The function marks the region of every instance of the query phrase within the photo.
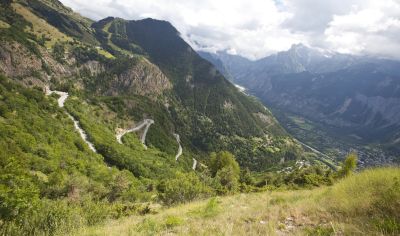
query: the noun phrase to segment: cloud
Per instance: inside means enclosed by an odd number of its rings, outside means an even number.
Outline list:
[[[196,0],[98,0],[94,3],[90,1],[70,0],[60,0],[66,5],[88,17],[97,20],[110,16],[115,16],[127,19],[140,19],[150,17],[169,21],[180,31],[183,38],[195,48],[209,51],[226,50],[254,59],[266,56],[276,52],[289,49],[292,44],[301,43],[311,46],[337,51],[359,54],[369,54],[394,57],[400,53],[399,36],[399,0],[348,0],[344,1],[330,0],[217,0],[204,0],[200,2]]]
[[[324,32],[326,40],[328,46],[337,51],[344,53],[377,55],[387,57],[400,58],[400,1],[380,1],[370,2],[365,8],[354,7],[352,11],[344,15],[334,15],[332,20]]]
[[[284,23],[284,27],[287,27],[294,31],[306,33],[320,33],[324,31],[328,24],[333,18],[334,14],[344,14],[350,11],[354,5],[358,5],[363,4],[364,0],[345,0],[347,1],[329,0],[284,0],[284,3],[288,11],[293,12],[293,17],[289,19]]]

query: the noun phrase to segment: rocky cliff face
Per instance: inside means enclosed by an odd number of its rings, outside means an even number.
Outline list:
[[[61,83],[65,83],[65,80],[72,77],[79,78],[83,76],[87,73],[93,77],[105,72],[107,65],[100,61],[96,60],[89,60],[77,65],[77,58],[72,54],[68,53],[64,53],[62,62],[55,59],[53,53],[45,48],[39,47],[38,54],[33,53],[25,46],[17,42],[0,41],[0,73],[10,78],[20,78],[20,82],[29,86],[33,85],[43,87],[50,82],[51,78]],[[108,85],[107,90],[104,94],[108,95],[135,94],[152,97],[156,97],[162,94],[166,90],[171,89],[172,86],[168,78],[161,72],[159,68],[145,59],[141,59],[135,64],[110,80]]]
[[[32,76],[32,73],[38,71],[42,71],[42,61],[34,55],[26,48],[22,45],[16,42],[0,42],[0,72],[10,77],[25,77]]]
[[[114,77],[109,83],[109,88],[104,94],[113,96],[117,95],[128,94],[137,94],[143,96],[147,96],[152,98],[156,98],[164,93],[164,91],[172,89],[172,84],[159,68],[144,58],[137,63],[121,74]]]

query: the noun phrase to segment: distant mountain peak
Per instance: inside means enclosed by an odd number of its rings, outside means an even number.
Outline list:
[[[310,47],[308,47],[302,43],[297,43],[299,44],[292,44],[291,48],[288,50],[303,49],[310,49]]]
[[[164,20],[160,20],[152,18],[144,18],[146,19],[137,20],[133,22],[149,25],[147,26],[152,27],[153,26],[161,27],[165,30],[170,30],[175,32],[178,33],[178,30],[169,22]]]

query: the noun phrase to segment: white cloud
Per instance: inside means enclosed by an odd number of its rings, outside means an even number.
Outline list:
[[[361,8],[354,5],[352,11],[344,15],[334,15],[333,19],[328,25],[324,33],[327,44],[330,48],[344,53],[363,54],[369,54],[389,57],[400,58],[400,1],[388,0],[390,1],[370,1],[365,7]]]
[[[399,29],[400,4],[399,0],[348,0],[344,1],[332,0],[227,0],[126,0],[99,0],[95,2],[75,0],[60,0],[65,4],[71,7],[84,15],[97,20],[109,16],[115,16],[127,19],[139,19],[150,17],[169,21],[182,33],[182,37],[197,49],[202,48],[209,51],[226,50],[251,58],[259,58],[279,51],[286,50],[293,44],[302,42],[307,45],[314,46],[336,51],[361,54],[374,54],[386,56],[395,56],[394,54],[400,54]]]

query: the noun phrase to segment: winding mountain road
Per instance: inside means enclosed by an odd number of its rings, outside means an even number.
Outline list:
[[[173,134],[176,139],[177,142],[179,146],[178,149],[178,151],[175,157],[176,161],[178,161],[179,157],[182,155],[183,151],[182,147],[180,143],[180,138],[179,134],[173,133],[175,134]]]
[[[146,136],[150,126],[154,124],[154,120],[150,119],[146,119],[137,126],[130,129],[123,130],[116,134],[116,138],[119,143],[122,144],[122,137],[126,134],[131,132],[135,132],[144,128],[144,131],[141,137],[141,142],[147,150],[145,143]],[[97,153],[97,151],[92,143],[88,139],[86,132],[81,128],[79,122],[71,114],[66,111],[69,118],[73,121],[75,129],[77,130],[83,140],[93,152]],[[57,101],[60,108],[63,108],[65,102],[69,96],[68,92],[57,91],[53,91],[46,87],[45,90],[46,95],[56,94],[60,96]],[[180,138],[179,134],[173,134],[179,146],[178,151],[175,157],[176,161],[178,161],[179,157],[183,154],[183,150],[180,142]],[[193,158],[193,162],[192,169],[196,170],[198,164],[197,160]]]
[[[192,169],[195,170],[196,170],[197,164],[197,160],[193,158],[193,164]]]
[[[145,145],[145,141],[148,130],[151,125],[154,124],[154,120],[150,119],[145,119],[144,121],[137,126],[130,129],[126,129],[119,132],[117,132],[116,137],[117,141],[121,144],[122,144],[122,137],[126,134],[131,132],[135,132],[142,129],[143,128],[145,128],[143,133],[141,137],[141,142],[147,150],[147,146]]]
[[[66,112],[69,118],[73,121],[75,129],[77,130],[83,140],[89,147],[93,152],[97,153],[97,151],[94,146],[88,139],[86,132],[80,127],[79,123],[67,110]],[[49,90],[51,89],[48,87],[46,87],[45,90],[46,95],[48,96],[54,93],[60,96],[57,101],[60,108],[63,108],[66,100],[69,96],[70,95],[66,92],[56,91]]]
[[[176,161],[178,161],[179,157],[182,155],[183,151],[182,147],[180,143],[180,138],[179,134],[174,133],[173,135],[176,139],[177,143],[178,141],[179,148],[178,146],[178,151],[175,157]],[[194,170],[196,170],[198,162],[195,158],[191,158],[193,159],[193,163],[192,168]],[[200,165],[204,166],[204,165],[200,163]]]

